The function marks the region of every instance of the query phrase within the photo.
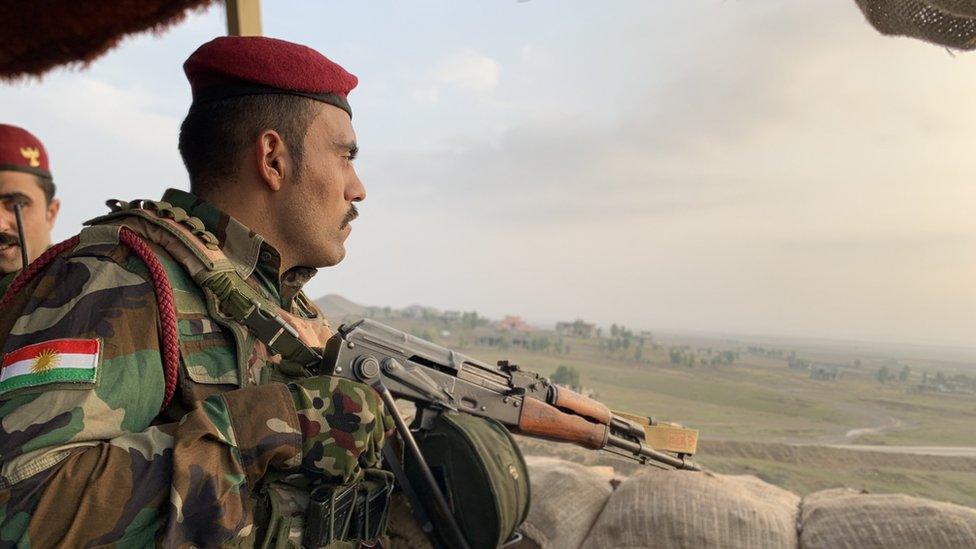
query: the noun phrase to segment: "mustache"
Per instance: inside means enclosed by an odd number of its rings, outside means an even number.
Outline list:
[[[0,245],[13,245],[20,246],[20,240],[18,236],[13,234],[4,233],[0,233]]]
[[[352,204],[339,228],[344,228],[348,225],[359,216],[359,212],[355,204]]]

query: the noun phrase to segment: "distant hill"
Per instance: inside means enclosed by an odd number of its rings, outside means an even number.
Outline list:
[[[417,319],[431,317],[440,317],[445,313],[441,310],[416,304],[408,306],[402,309],[392,309],[388,307],[367,306],[358,304],[338,294],[329,294],[314,301],[322,310],[331,323],[336,326],[347,319],[352,318],[371,317],[390,318],[391,313],[395,318],[413,318]],[[454,312],[459,318],[460,312]]]
[[[330,294],[315,300],[315,304],[325,313],[326,318],[335,325],[347,317],[362,317],[367,316],[368,307],[356,303],[342,296],[335,294]]]

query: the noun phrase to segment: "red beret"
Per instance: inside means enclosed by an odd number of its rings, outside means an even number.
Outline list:
[[[48,178],[52,178],[50,170],[47,152],[39,139],[24,129],[13,125],[0,124],[0,171],[5,170],[25,172]]]
[[[277,39],[253,36],[222,36],[202,45],[184,62],[184,69],[191,86],[194,104],[247,95],[272,94],[287,94],[304,96],[340,107],[352,116],[346,95],[358,84],[358,79],[340,66],[309,47]]]

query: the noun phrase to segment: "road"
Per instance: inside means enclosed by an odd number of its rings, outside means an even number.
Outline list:
[[[907,454],[942,456],[969,457],[976,457],[976,446],[958,447],[930,446],[899,446],[877,445],[842,444],[833,444],[826,447],[848,450],[877,452],[882,453]]]

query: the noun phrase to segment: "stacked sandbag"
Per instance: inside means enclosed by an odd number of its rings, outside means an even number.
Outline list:
[[[613,470],[607,467],[588,467],[557,458],[533,456],[525,456],[530,476],[531,501],[529,514],[521,529],[526,538],[520,548],[569,549],[580,547],[606,503],[612,492]]]
[[[519,529],[524,535],[523,541],[516,545],[516,549],[574,549],[580,546],[603,509],[613,489],[611,483],[615,481],[613,469],[609,467],[589,467],[553,457],[525,456],[529,472],[531,500],[528,517]],[[432,547],[421,528],[411,514],[405,497],[398,493],[394,497],[385,547],[392,549],[428,549]]]
[[[381,546],[390,549],[433,549],[433,545],[429,541],[421,526],[412,515],[407,499],[404,494],[399,492],[394,494],[391,504],[388,527]]]
[[[804,549],[871,549],[876,548],[893,549],[908,548],[971,549],[976,547],[976,509],[900,494],[869,494],[847,489],[832,489],[813,493],[803,498],[801,505],[800,546]]]
[[[797,527],[799,496],[749,476],[731,476],[681,471],[646,471],[624,480],[612,495],[582,547],[607,548],[680,548],[699,547],[735,549],[740,548],[794,548],[798,546]]]

